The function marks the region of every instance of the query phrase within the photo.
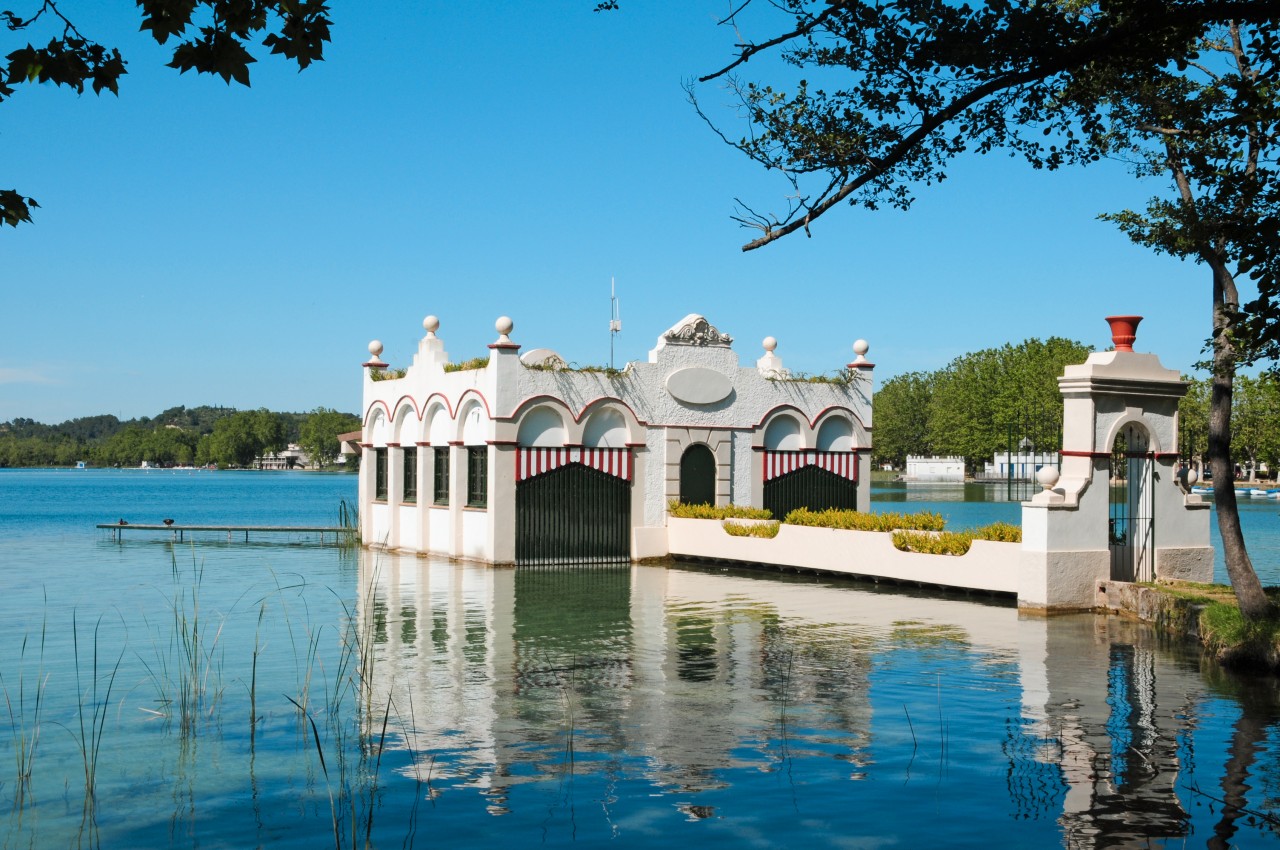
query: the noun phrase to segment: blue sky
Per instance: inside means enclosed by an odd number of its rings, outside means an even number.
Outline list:
[[[130,65],[118,98],[27,86],[0,107],[0,182],[39,199],[36,223],[0,232],[0,422],[23,416],[50,423],[104,412],[132,418],[176,405],[358,410],[367,342],[381,338],[392,366],[409,362],[427,314],[439,315],[445,345],[456,361],[487,353],[497,316],[512,316],[516,343],[554,349],[578,364],[608,362],[609,278],[616,278],[623,318],[616,359],[643,359],[660,332],[693,311],[733,336],[740,359],[752,363],[771,334],[787,367],[817,374],[848,363],[854,339],[866,338],[881,381],[901,372],[938,369],[962,353],[1031,337],[1064,336],[1102,347],[1109,343],[1105,314],[1144,314],[1137,347],[1184,371],[1200,358],[1209,320],[1209,272],[1135,247],[1096,214],[1141,204],[1165,185],[1138,182],[1117,165],[1043,174],[1002,155],[959,160],[942,186],[923,188],[910,212],[835,209],[803,234],[744,255],[738,248],[751,235],[731,220],[736,196],[758,208],[781,210],[789,187],[719,141],[686,102],[681,82],[721,66],[732,53],[734,31],[714,25],[726,2],[629,0],[620,12],[593,14],[594,0],[449,4],[432,0],[333,0],[334,36],[325,61],[303,72],[260,54],[251,89],[165,69],[166,53],[139,33],[133,4],[64,0],[61,6],[91,38],[120,46]],[[737,136],[725,91],[704,85],[700,97]],[[744,34],[764,39],[778,22],[759,19]],[[771,66],[755,61],[748,75],[768,79]],[[19,46],[5,33],[0,53]]]

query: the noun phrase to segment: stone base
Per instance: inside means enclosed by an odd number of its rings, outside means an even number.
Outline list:
[[[1019,609],[1029,613],[1053,613],[1092,610],[1098,605],[1097,596],[1099,585],[1110,578],[1110,551],[1061,551],[1049,552],[1024,549],[1021,555],[1019,573],[1018,602]]]
[[[1211,546],[1200,547],[1156,548],[1155,570],[1157,578],[1161,580],[1172,580],[1205,583],[1212,583],[1214,573],[1214,552]]]

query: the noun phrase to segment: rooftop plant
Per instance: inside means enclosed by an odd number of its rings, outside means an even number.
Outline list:
[[[486,356],[480,356],[468,360],[456,363],[448,363],[443,366],[445,372],[455,372],[476,370],[486,368],[490,359]]]
[[[376,381],[392,380],[402,378],[407,374],[407,368],[386,369],[376,368],[371,368],[369,373],[371,380]]]

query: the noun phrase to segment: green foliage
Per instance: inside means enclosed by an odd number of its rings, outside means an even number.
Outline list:
[[[929,415],[932,404],[933,373],[913,372],[889,378],[876,392],[874,399],[875,426],[873,459],[877,464],[887,462],[899,469],[904,469],[907,455],[934,455],[929,434]]]
[[[924,511],[908,514],[894,512],[882,513],[867,513],[849,510],[831,509],[816,511],[805,508],[799,508],[789,512],[783,522],[793,525],[851,530],[884,532],[899,529],[939,531],[945,527],[945,520],[940,514]]]
[[[385,369],[371,368],[369,372],[370,379],[375,382],[403,378],[407,373],[407,368]]]
[[[1249,620],[1243,616],[1237,603],[1215,600],[1207,603],[1200,613],[1199,630],[1201,641],[1218,659],[1232,666],[1248,666],[1261,665],[1274,667],[1280,658],[1280,620],[1274,616]]]
[[[749,524],[727,520],[721,525],[725,532],[731,536],[770,539],[776,538],[781,525],[777,520]]]
[[[722,506],[715,506],[703,504],[686,504],[673,499],[668,505],[668,512],[670,516],[680,518],[721,520],[726,519],[772,519],[772,513],[766,509],[731,504]]]
[[[1005,523],[997,523],[984,527],[972,530],[927,532],[903,530],[894,530],[893,535],[893,545],[899,550],[916,553],[961,556],[969,551],[974,540],[991,540],[999,542],[1020,543],[1022,536],[1020,527]]]
[[[816,384],[826,384],[846,386],[854,382],[857,378],[857,371],[846,368],[833,373],[811,374],[800,372],[790,372],[785,377],[771,376],[769,380],[777,382],[786,382]]]
[[[444,372],[453,372],[468,371],[487,368],[489,361],[489,356],[481,356],[457,363],[448,363],[444,365]]]
[[[584,365],[579,365],[575,363],[568,363],[558,362],[554,364],[542,363],[524,364],[526,368],[532,371],[559,372],[571,372],[593,374],[602,374],[611,380],[619,378],[625,374],[625,370],[612,367],[592,364]]]
[[[313,414],[273,413],[266,411],[238,412],[230,408],[204,406],[189,408],[180,406],[167,409],[153,418],[143,417],[123,422],[111,415],[76,418],[55,426],[20,418],[0,424],[0,467],[70,466],[82,460],[96,466],[139,466],[143,461],[160,466],[216,463],[239,465],[228,430],[248,433],[254,446],[262,445],[266,451],[276,451],[299,439],[301,428]],[[336,414],[346,426],[334,434],[358,429],[360,420],[347,414]],[[216,440],[213,436],[219,422],[237,416],[236,426],[224,425]]]
[[[307,416],[300,429],[298,442],[301,449],[309,455],[313,462],[320,466],[331,464],[336,460],[340,451],[338,435],[359,430],[362,424],[358,417],[331,409],[320,407]]]
[[[326,0],[136,0],[142,16],[141,29],[162,46],[174,39],[169,66],[183,73],[215,74],[228,83],[250,84],[249,66],[256,61],[248,46],[257,39],[271,53],[295,63],[301,70],[322,59],[324,46],[330,39],[331,20]],[[96,95],[105,90],[118,95],[120,78],[127,74],[126,63],[117,48],[104,46],[85,37],[53,0],[27,0],[33,10],[24,17],[12,11],[0,11],[0,19],[9,33],[28,31],[39,42],[50,38],[43,48],[28,43],[9,52],[0,71],[0,102],[14,95],[18,85],[48,83],[82,94],[87,84]],[[31,209],[39,206],[34,200],[11,189],[0,191],[0,225],[14,226],[31,220]]]

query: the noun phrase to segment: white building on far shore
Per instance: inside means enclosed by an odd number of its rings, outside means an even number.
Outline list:
[[[950,482],[963,483],[965,479],[965,458],[958,456],[939,457],[935,456],[907,456],[904,478],[909,481],[934,482]]]

